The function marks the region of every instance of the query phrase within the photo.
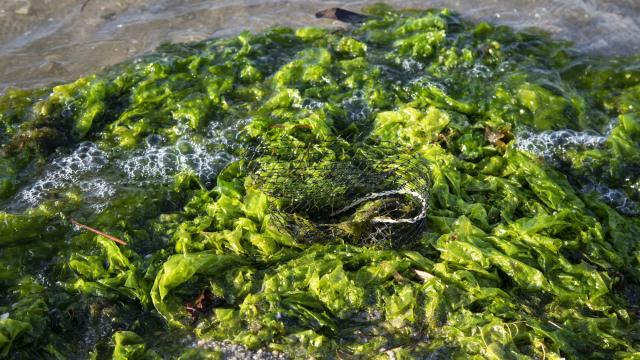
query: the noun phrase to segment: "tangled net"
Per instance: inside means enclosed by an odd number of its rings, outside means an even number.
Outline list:
[[[255,186],[270,197],[270,211],[272,222],[282,230],[286,231],[300,241],[309,243],[325,241],[338,238],[356,244],[396,248],[408,244],[418,236],[424,228],[431,182],[427,162],[400,149],[381,144],[372,145],[354,144],[336,141],[304,143],[281,142],[276,145],[261,145],[248,152],[245,163]]]

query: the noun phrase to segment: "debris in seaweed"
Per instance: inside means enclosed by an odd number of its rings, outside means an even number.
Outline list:
[[[360,23],[364,21],[369,18],[368,16],[343,9],[339,8],[330,8],[318,12],[314,15],[318,18],[324,18],[338,20],[343,22],[352,23]]]

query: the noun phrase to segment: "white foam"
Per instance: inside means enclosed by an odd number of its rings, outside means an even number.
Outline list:
[[[636,202],[629,198],[624,191],[617,189],[613,189],[603,184],[591,184],[583,187],[582,192],[586,193],[590,193],[594,192],[598,194],[600,199],[617,210],[618,211],[623,214],[632,216],[636,216],[640,215],[640,206]]]
[[[634,183],[629,186],[629,187],[633,192],[640,195],[640,179],[639,179]],[[630,178],[626,178],[628,179],[624,179],[628,182],[632,181],[632,179]]]
[[[517,132],[515,148],[530,152],[548,159],[552,159],[558,154],[571,149],[591,149],[601,147],[607,140],[607,135],[600,135],[592,131],[584,131],[580,132],[567,129],[553,131],[546,131],[539,133],[535,133],[529,130],[524,130]]]
[[[79,185],[82,191],[82,184],[89,190],[90,185],[78,181],[82,175],[97,172],[105,166],[109,161],[106,153],[98,148],[94,143],[88,142],[83,142],[70,155],[61,157],[52,161],[45,171],[42,177],[26,188],[18,193],[15,200],[18,204],[32,207],[38,204],[49,196],[55,191],[67,188],[71,185]]]
[[[419,62],[412,58],[403,58],[400,64],[403,70],[410,73],[415,73],[420,72],[424,69],[424,65],[420,62]]]
[[[603,147],[613,128],[617,125],[617,121],[612,121],[607,126],[603,136],[592,131],[585,131],[581,132],[570,130],[545,131],[540,133],[535,133],[527,129],[517,132],[515,148],[533,153],[544,158],[551,163],[557,163],[565,152],[572,149],[579,150],[585,150]],[[590,193],[594,192],[598,194],[600,199],[621,213],[626,215],[635,216],[640,215],[640,205],[632,199],[622,189],[613,189],[602,183],[596,183],[585,186],[580,190],[584,193]],[[634,184],[629,187],[630,190],[637,193],[637,186]],[[584,159],[584,166],[589,166],[590,159]]]
[[[116,188],[105,180],[101,178],[94,178],[89,180],[85,180],[78,182],[78,186],[83,192],[87,198],[104,199],[108,198],[112,196],[116,193]]]
[[[355,122],[362,122],[367,120],[371,113],[371,110],[368,105],[365,94],[362,90],[359,90],[354,92],[352,96],[342,101],[342,107],[347,111],[348,115],[350,121]]]
[[[167,144],[166,139],[157,135],[150,135],[145,140],[143,149],[123,153],[118,151],[108,154],[92,142],[80,143],[71,154],[58,157],[51,161],[40,175],[15,195],[8,207],[13,211],[21,211],[27,208],[34,207],[46,200],[54,197],[56,193],[71,189],[78,190],[87,201],[86,205],[95,211],[100,212],[106,207],[122,185],[143,187],[155,184],[166,184],[172,182],[175,175],[181,172],[192,172],[206,183],[212,183],[223,168],[235,159],[232,154],[234,148],[238,145],[242,128],[253,119],[249,118],[233,121],[228,127],[215,122],[210,125],[203,137],[196,135],[187,127],[177,129],[183,136],[174,144]]]
[[[491,70],[486,66],[482,64],[474,64],[474,65],[468,72],[469,75],[473,77],[478,78],[486,79],[491,77]]]
[[[127,159],[119,163],[119,167],[123,170],[126,176],[131,179],[165,183],[171,181],[174,175],[180,172],[192,172],[206,182],[213,181],[219,172],[225,166],[234,159],[231,155],[223,151],[215,151],[210,149],[211,143],[199,143],[183,138],[172,145],[164,146],[153,145],[141,151]],[[222,138],[218,139],[222,142]]]
[[[246,118],[244,119],[238,119],[233,121],[231,125],[225,126],[218,122],[214,122],[210,123],[207,129],[207,143],[215,147],[221,147],[229,151],[235,148],[240,142],[240,135],[243,128],[252,121],[252,118]],[[307,106],[316,106],[323,103],[315,102],[316,104],[310,104]]]
[[[302,104],[302,108],[309,110],[315,110],[323,108],[325,105],[325,103],[314,99],[308,98],[304,98]]]

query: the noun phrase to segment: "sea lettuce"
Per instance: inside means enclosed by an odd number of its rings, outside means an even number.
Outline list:
[[[317,28],[280,29],[188,44],[162,46],[154,53],[66,84],[35,90],[9,90],[0,97],[0,291],[0,358],[217,358],[220,354],[205,345],[227,341],[296,358],[635,358],[640,350],[640,245],[640,57],[592,57],[536,31],[516,32],[504,26],[470,22],[447,10],[395,10],[381,4],[366,10],[370,16],[360,24],[335,32]],[[424,230],[401,247],[362,245],[328,233],[312,243],[297,238],[278,223],[277,207],[287,200],[271,195],[255,179],[251,162],[260,162],[262,172],[276,171],[277,154],[255,149],[291,148],[320,153],[324,170],[349,155],[338,150],[365,143],[405,153],[428,164],[429,199]],[[66,177],[67,186],[52,186],[49,196],[24,206],[25,196],[65,157],[87,141],[106,156],[95,172],[116,187],[106,203],[81,188],[82,178]],[[331,171],[310,171],[306,182],[285,184],[292,190],[331,182]],[[343,186],[317,196],[319,212],[349,190]],[[72,225],[75,220],[125,241],[126,246]],[[150,153],[141,171],[128,173],[129,161]],[[202,153],[220,155],[225,167],[209,167]],[[294,151],[290,162],[310,158]],[[366,203],[355,214],[366,213]]]

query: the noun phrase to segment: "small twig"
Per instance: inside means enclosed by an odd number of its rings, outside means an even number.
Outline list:
[[[83,228],[98,235],[105,237],[119,244],[124,245],[129,245],[124,241],[118,238],[88,226],[80,223],[78,222],[74,219],[70,218],[69,220],[75,225],[81,228]]]

